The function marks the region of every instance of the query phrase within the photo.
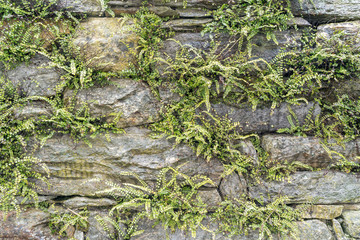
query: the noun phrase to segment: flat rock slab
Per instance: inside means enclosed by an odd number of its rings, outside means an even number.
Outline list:
[[[316,168],[326,168],[337,162],[342,158],[335,153],[330,156],[321,143],[321,139],[313,137],[300,137],[284,135],[266,135],[262,137],[262,146],[267,153],[269,153],[269,161],[283,163],[287,161],[289,163],[296,161],[304,163]],[[338,152],[351,161],[358,162],[360,161],[356,157],[360,154],[359,144],[359,140],[344,143],[345,149],[338,145],[328,147],[330,150]]]
[[[288,120],[288,116],[291,115],[288,109],[288,104],[284,103],[281,104],[280,107],[273,109],[273,114],[271,107],[258,107],[254,112],[250,106],[241,108],[231,106],[219,103],[212,105],[213,110],[217,115],[222,116],[227,116],[234,122],[240,123],[238,130],[239,132],[248,133],[261,133],[274,132],[282,128],[290,128],[291,126]],[[320,114],[321,110],[317,104],[311,102],[308,104],[292,105],[291,108],[296,115],[300,123],[303,124],[310,110],[314,108],[313,112],[313,116]]]
[[[322,23],[333,22],[346,21],[360,19],[360,2],[356,0],[304,0],[306,1],[291,0],[292,7],[292,11],[294,15],[300,15],[307,19],[310,23]]]
[[[122,23],[123,18],[89,18],[84,22],[80,23],[74,37],[74,44],[80,47],[84,60],[89,66],[98,70],[109,71],[121,71],[127,69],[130,65],[136,61],[136,56],[137,36],[133,33],[129,27],[132,23],[129,21]]]
[[[50,215],[49,213],[46,213],[40,210],[33,209],[29,209],[22,212],[17,219],[14,211],[7,213],[7,220],[3,222],[3,212],[0,212],[0,219],[1,217],[0,226],[0,239],[25,240],[55,240],[60,238],[53,236],[52,237],[49,227],[47,226]]]
[[[263,195],[265,202],[275,198],[280,195],[278,194],[288,196],[290,199],[289,203],[306,203],[313,200],[316,200],[316,204],[331,204],[354,203],[360,203],[360,179],[359,175],[345,173],[332,171],[322,170],[323,171],[311,172],[297,172],[291,175],[290,176],[290,181],[285,181],[279,182],[275,181],[267,182],[260,184],[249,186],[249,191],[251,196],[260,199]]]
[[[121,114],[117,124],[118,127],[126,127],[146,124],[154,122],[159,119],[160,102],[156,100],[156,99],[148,87],[144,84],[131,79],[114,79],[111,85],[103,87],[96,87],[80,90],[74,96],[74,91],[67,91],[64,95],[64,99],[70,105],[75,99],[76,103],[75,108],[80,108],[85,102],[89,107],[91,116],[106,119],[107,123],[113,121],[117,113]]]
[[[11,70],[1,72],[0,74],[4,76],[11,81],[21,94],[28,96],[42,96],[47,97],[52,96],[56,94],[56,87],[63,83],[61,79],[62,71],[56,68],[48,68],[50,60],[42,55],[35,55],[30,61],[29,63],[23,63]]]
[[[150,130],[137,128],[136,127],[125,129],[127,134],[109,134],[110,142],[106,140],[106,136],[100,135],[93,139],[88,139],[93,148],[82,142],[76,144],[67,135],[54,137],[48,140],[44,146],[36,155],[46,163],[50,170],[51,176],[49,180],[52,185],[50,189],[44,188],[42,191],[43,195],[68,196],[74,195],[83,196],[101,196],[97,192],[110,188],[105,182],[108,180],[114,182],[127,182],[139,184],[133,177],[120,175],[119,172],[134,172],[140,176],[140,178],[151,184],[156,182],[157,176],[161,169],[168,166],[176,167],[187,162],[189,162],[180,169],[183,173],[192,176],[199,174],[205,175],[211,178],[214,182],[216,188],[219,184],[221,175],[223,171],[223,165],[218,161],[214,160],[207,162],[203,159],[197,158],[193,152],[189,147],[182,145],[173,148],[173,142],[166,139],[153,139],[149,137]],[[100,179],[96,182],[89,182],[89,180]]]
[[[314,218],[317,219],[328,219],[330,220],[339,217],[342,213],[344,207],[341,205],[312,205],[308,210],[308,211],[302,213],[302,217],[308,219]]]

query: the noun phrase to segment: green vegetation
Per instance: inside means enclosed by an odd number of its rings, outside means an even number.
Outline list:
[[[74,228],[74,231],[77,230],[86,232],[89,226],[88,219],[89,215],[89,211],[85,208],[80,211],[76,212],[70,209],[67,209],[67,212],[60,212],[56,210],[52,213],[50,215],[50,219],[48,224],[50,229],[51,229],[52,233],[60,236],[72,238],[74,236],[68,236],[68,232],[70,232],[70,228]]]
[[[257,33],[264,33],[268,39],[277,43],[274,31],[287,29],[289,20],[293,17],[288,3],[259,0],[249,0],[226,4],[213,12],[215,21],[205,27],[204,32],[218,33],[223,32],[229,33],[235,40],[224,45],[212,42],[212,49],[206,51],[179,44],[179,50],[173,59],[159,53],[163,39],[171,37],[173,33],[161,28],[163,19],[143,8],[134,15],[134,23],[131,28],[139,37],[138,47],[133,51],[139,59],[130,71],[119,73],[105,73],[88,67],[89,59],[83,59],[78,48],[71,41],[79,20],[64,10],[56,9],[56,0],[21,0],[16,4],[8,0],[0,0],[1,25],[3,32],[0,43],[0,61],[8,70],[21,62],[28,62],[36,53],[45,56],[51,61],[49,67],[57,67],[65,72],[61,78],[62,82],[56,89],[57,93],[53,97],[27,96],[6,79],[0,78],[0,209],[6,212],[15,209],[19,214],[20,208],[17,197],[21,196],[24,200],[33,199],[37,203],[38,198],[33,180],[46,181],[47,167],[32,154],[56,133],[68,134],[76,141],[84,140],[91,147],[88,138],[107,132],[123,133],[116,125],[117,118],[111,123],[104,123],[101,118],[92,118],[86,105],[76,106],[75,98],[66,103],[63,99],[64,88],[76,91],[93,86],[106,84],[110,77],[125,76],[144,81],[156,92],[159,87],[172,86],[172,91],[180,97],[179,101],[165,104],[161,112],[163,119],[151,125],[155,137],[173,138],[177,144],[185,143],[193,149],[196,154],[210,161],[217,159],[223,163],[225,170],[223,177],[235,173],[260,184],[263,179],[281,181],[297,170],[313,168],[298,162],[280,164],[268,161],[268,154],[260,147],[258,134],[244,135],[239,124],[224,116],[220,116],[213,108],[214,103],[223,103],[235,105],[250,105],[255,110],[258,105],[269,105],[273,110],[282,103],[288,103],[290,115],[288,119],[291,127],[277,131],[300,136],[312,135],[324,139],[324,147],[331,154],[336,154],[327,148],[328,139],[336,139],[340,145],[343,140],[353,139],[359,135],[359,112],[360,100],[345,95],[338,97],[328,92],[346,79],[359,77],[359,51],[340,33],[329,39],[321,39],[312,34],[305,34],[299,47],[281,53],[270,62],[261,59],[254,59],[251,53],[253,46],[251,40]],[[118,200],[118,204],[111,210],[108,218],[96,217],[112,239],[122,237],[126,239],[142,233],[136,224],[142,219],[153,220],[171,231],[179,229],[189,232],[194,236],[199,228],[210,231],[204,223],[207,218],[213,221],[220,221],[218,232],[231,236],[258,230],[260,239],[269,238],[275,233],[296,238],[297,229],[294,221],[301,220],[301,210],[287,205],[288,200],[285,195],[266,203],[246,195],[233,199],[225,199],[218,207],[209,207],[198,194],[202,187],[213,183],[208,177],[198,175],[191,177],[180,172],[180,168],[167,167],[160,171],[157,185],[154,189],[134,173],[123,173],[138,179],[140,185],[126,183],[119,185],[107,182],[111,189],[103,192]],[[49,227],[63,237],[70,225],[85,232],[88,227],[88,212],[85,208],[80,212],[62,213],[56,212],[51,215]],[[34,119],[22,119],[15,116],[17,110],[34,101],[41,101],[49,106],[51,113]],[[309,112],[304,124],[300,124],[290,105],[317,101],[322,109],[322,115],[313,116],[313,109]],[[357,171],[360,166],[343,158],[331,168],[348,172]],[[258,155],[258,160],[243,153],[240,149],[241,141],[246,139],[252,141]],[[108,0],[100,1],[103,12],[113,15],[107,6]],[[236,49],[235,53],[229,55],[223,54]],[[116,229],[115,233],[110,231],[110,226]]]

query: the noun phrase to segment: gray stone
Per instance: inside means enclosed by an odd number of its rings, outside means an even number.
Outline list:
[[[48,140],[44,146],[36,155],[46,163],[49,168],[52,177],[49,180],[52,185],[50,189],[43,188],[41,192],[47,193],[44,195],[69,196],[73,195],[84,196],[95,196],[107,194],[97,192],[110,188],[105,181],[120,182],[127,182],[139,184],[133,177],[118,174],[124,172],[134,172],[138,174],[140,178],[150,183],[156,182],[157,176],[161,169],[168,166],[176,167],[187,162],[180,170],[187,175],[192,176],[199,174],[208,176],[214,181],[215,187],[219,185],[221,175],[223,170],[223,166],[219,161],[215,160],[208,162],[201,158],[197,158],[193,152],[189,147],[182,145],[173,148],[173,142],[164,138],[160,139],[153,139],[148,136],[152,131],[138,128],[127,128],[125,134],[121,135],[117,134],[109,134],[110,141],[107,141],[105,136],[99,135],[94,139],[88,139],[93,148],[82,142],[75,144],[71,138],[66,135],[54,137]],[[94,179],[100,179],[100,181],[93,182]]]
[[[342,32],[346,35],[342,36],[346,39],[356,38],[353,40],[358,41],[360,40],[356,39],[359,35],[360,25],[360,21],[352,21],[350,22],[330,23],[318,26],[317,31],[317,37],[322,38],[328,39],[337,33]]]
[[[247,133],[254,132],[259,133],[274,132],[279,129],[283,128],[287,128],[291,127],[291,126],[288,120],[290,113],[288,109],[288,104],[283,103],[278,107],[272,110],[270,106],[268,107],[257,107],[254,112],[251,107],[247,106],[240,108],[227,105],[220,103],[212,105],[213,112],[220,116],[227,116],[234,122],[240,123],[238,130],[240,132]],[[309,112],[314,106],[313,116],[320,114],[321,110],[318,104],[310,102],[309,104],[292,105],[291,108],[296,115],[300,123],[300,124],[304,123],[306,117],[309,113]]]
[[[344,229],[346,233],[355,238],[360,238],[360,211],[344,211],[342,217],[343,215],[344,223]]]
[[[207,204],[209,208],[216,207],[220,204],[222,200],[219,193],[217,189],[209,188],[210,189],[203,190],[199,190],[198,192],[198,196],[201,197],[202,201]]]
[[[103,87],[94,87],[78,91],[74,97],[74,91],[67,91],[64,96],[65,101],[70,105],[74,99],[76,102],[75,108],[80,108],[83,103],[87,103],[90,109],[91,116],[94,117],[106,119],[107,122],[112,122],[117,117],[117,113],[121,113],[120,118],[117,122],[117,127],[126,127],[146,124],[147,123],[151,123],[159,119],[160,102],[156,100],[155,96],[151,93],[150,89],[140,82],[130,79],[114,79],[111,85]]]
[[[334,219],[340,216],[342,213],[344,207],[341,205],[311,205],[307,211],[302,212],[302,218],[309,219],[313,219],[311,218],[318,219],[327,219],[329,220]]]
[[[260,198],[263,196],[265,201],[269,201],[271,198],[275,198],[280,195],[288,196],[290,199],[289,203],[304,203],[316,200],[316,204],[331,204],[354,203],[360,203],[360,180],[358,176],[354,174],[350,174],[326,170],[314,172],[297,172],[291,175],[289,181],[284,181],[280,182],[274,181],[270,182],[266,181],[261,184],[253,185],[249,185],[249,191],[252,198]]]
[[[232,174],[227,176],[223,179],[222,180],[219,187],[222,197],[230,199],[234,199],[235,198],[239,199],[242,195],[247,193],[247,184],[245,179],[243,176],[239,176],[237,173],[233,172]]]
[[[110,207],[116,205],[117,203],[116,201],[106,198],[95,198],[77,197],[73,197],[62,202],[62,204],[66,207],[71,208],[69,209],[88,207]]]
[[[29,63],[23,63],[18,66],[14,69],[6,71],[2,73],[15,85],[19,92],[27,96],[42,96],[47,97],[52,96],[56,94],[56,87],[61,85],[62,83],[61,79],[62,71],[58,69],[54,68],[49,68],[50,60],[43,56],[39,55],[35,55],[30,61]]]
[[[331,240],[335,240],[331,232],[325,223],[324,223],[319,220],[309,220],[307,221],[300,222],[299,221],[298,226],[300,232],[299,237],[299,239],[303,240],[308,239],[308,240],[312,239]]]
[[[3,222],[4,212],[0,212],[0,230],[0,239],[5,239],[20,240],[24,239],[37,240],[54,240],[59,238],[55,236],[52,236],[49,228],[47,225],[50,214],[36,209],[29,209],[22,211],[17,219],[15,211],[11,211],[7,213],[7,220]]]
[[[88,220],[89,224],[89,228],[87,232],[86,231],[86,235],[85,239],[92,240],[100,240],[98,239],[104,240],[108,240],[113,239],[108,236],[109,232],[105,231],[103,226],[100,224],[96,218],[97,217],[104,218],[108,218],[106,217],[113,218],[109,216],[107,211],[102,211],[98,210],[100,211],[92,211],[90,212]],[[107,227],[112,235],[113,233],[114,235],[115,231],[114,226],[108,224]],[[123,228],[125,227],[121,224],[118,224]],[[119,240],[123,239],[120,235]]]
[[[204,230],[200,228],[196,231],[196,236],[194,239],[191,235],[191,232],[186,232],[176,229],[175,232],[171,232],[170,229],[165,230],[161,225],[161,223],[154,226],[154,221],[149,221],[151,220],[144,219],[139,222],[139,226],[138,230],[146,230],[142,234],[131,238],[134,240],[189,240],[193,239],[200,240],[207,240],[211,239],[218,240],[229,240],[229,238],[220,234],[211,233],[217,231],[217,224],[209,223],[209,219],[205,218],[202,223],[203,225],[207,227],[208,231]]]
[[[178,17],[179,15],[179,13],[171,8],[166,6],[153,6],[148,9],[152,12],[153,12],[159,16],[164,17]]]
[[[168,6],[174,8],[185,8],[184,6],[186,5],[186,8],[199,8],[214,9],[218,8],[218,7],[227,2],[226,0],[180,0],[172,0],[164,2],[163,0],[154,0],[153,3],[155,5],[161,5]],[[132,0],[128,0],[126,1],[130,1]]]
[[[322,139],[313,137],[300,137],[281,135],[266,135],[262,137],[262,146],[267,153],[269,153],[269,161],[276,163],[277,162],[282,163],[286,161],[289,163],[296,161],[304,163],[316,168],[323,168],[328,167],[342,159],[340,156],[334,153],[330,156],[321,143]],[[339,153],[351,161],[360,162],[357,158],[359,151],[358,145],[360,140],[344,143],[345,149],[338,145],[327,147],[331,150]]]
[[[30,119],[30,118],[37,119],[41,116],[50,116],[52,112],[51,106],[47,103],[42,101],[32,101],[34,102],[30,102],[25,105],[18,108],[14,109],[14,117],[19,120]]]
[[[188,31],[201,30],[205,24],[212,22],[211,21],[213,20],[210,18],[203,18],[199,19],[179,19],[171,20],[167,22],[164,23],[163,27],[166,28],[170,28],[171,30],[185,32],[183,31]]]
[[[179,14],[180,17],[187,18],[198,18],[209,17],[210,15],[209,11],[207,11],[201,8],[187,8],[183,9],[178,9],[176,10]]]
[[[88,67],[94,68],[98,70],[109,71],[119,71],[126,70],[136,59],[135,49],[137,45],[137,36],[131,30],[131,20],[125,22],[127,23],[122,23],[123,18],[88,18],[85,22],[81,22],[78,27],[73,41],[75,45],[79,46]]]
[[[301,1],[295,0],[291,0],[292,7],[292,11],[294,15],[301,15],[305,18],[312,23],[318,23],[335,22],[353,20],[360,19],[360,2],[356,0],[307,0]]]
[[[58,0],[57,4],[58,8],[61,8],[71,12],[76,13],[86,14],[89,16],[98,16],[102,14],[103,13],[103,9],[101,7],[100,1],[98,0]]]
[[[332,222],[334,224],[332,224],[335,235],[337,240],[348,240],[348,239],[345,235],[342,228],[341,224],[335,219],[333,219]]]
[[[74,234],[74,238],[77,240],[83,240],[84,238],[84,232],[76,230]]]

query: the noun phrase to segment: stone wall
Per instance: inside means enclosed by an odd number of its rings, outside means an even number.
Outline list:
[[[360,239],[360,182],[358,174],[339,172],[331,170],[311,171],[299,171],[283,182],[268,181],[260,185],[235,173],[225,178],[221,177],[225,167],[217,160],[207,161],[197,156],[188,146],[180,144],[174,147],[174,141],[164,138],[152,139],[146,125],[160,119],[159,110],[163,102],[177,100],[177,96],[163,88],[158,99],[146,84],[129,79],[113,79],[113,85],[81,90],[75,94],[77,102],[88,102],[92,115],[101,116],[115,112],[122,112],[118,126],[125,129],[125,134],[112,134],[107,138],[102,135],[90,140],[92,147],[82,142],[76,143],[67,135],[54,135],[35,155],[46,163],[50,171],[50,188],[38,182],[40,200],[58,204],[60,212],[67,208],[76,209],[87,206],[90,211],[90,229],[86,232],[75,230],[71,233],[76,239],[109,239],[95,219],[96,215],[105,215],[116,202],[101,191],[107,188],[106,180],[118,183],[135,183],[134,177],[118,174],[124,171],[135,172],[146,182],[153,185],[160,170],[166,166],[176,167],[186,163],[181,169],[183,173],[191,176],[202,174],[211,178],[216,185],[204,187],[200,194],[209,205],[215,205],[228,197],[233,198],[243,193],[269,201],[280,194],[290,197],[289,205],[295,206],[316,199],[315,204],[303,216],[305,221],[298,223],[301,239]],[[119,24],[121,14],[136,12],[141,5],[141,0],[110,1],[109,5],[116,14],[115,18],[108,17],[96,0],[78,0],[72,1],[60,0],[59,5],[77,13],[87,13],[90,17],[81,22],[74,43],[81,47],[86,58],[97,57],[91,63],[93,67],[107,71],[123,70],[134,60],[126,46],[136,47],[137,37]],[[338,157],[330,157],[316,137],[299,137],[274,133],[281,128],[289,127],[287,104],[283,104],[272,112],[271,108],[266,106],[259,107],[253,112],[249,106],[232,106],[220,103],[212,106],[221,115],[227,115],[234,121],[240,123],[238,131],[245,133],[258,133],[261,137],[261,145],[269,153],[270,159],[277,162],[298,161],[316,168],[326,168],[337,161]],[[352,0],[315,0],[313,4],[305,0],[300,7],[297,1],[293,1],[293,10],[298,28],[275,33],[279,44],[267,40],[260,34],[255,37],[254,55],[270,60],[285,46],[296,44],[303,30],[316,27],[319,34],[331,35],[334,31],[340,29],[354,35],[360,30],[360,1]],[[163,27],[175,30],[174,39],[182,43],[205,49],[209,48],[209,36],[200,34],[203,25],[213,20],[207,11],[222,5],[224,0],[188,0],[186,9],[181,1],[167,1],[153,0],[150,10],[163,17],[178,17],[166,22]],[[61,70],[56,68],[43,68],[50,60],[37,54],[28,64],[21,64],[13,70],[3,71],[4,75],[23,89],[28,96],[53,96],[55,87],[62,83]],[[15,218],[15,212],[10,212],[7,221],[0,222],[0,239],[56,239],[46,226],[49,214],[37,209],[28,209]],[[38,100],[16,111],[16,118],[33,118],[52,113],[48,103]],[[153,229],[152,222],[142,221],[139,226],[146,229],[145,233],[130,239],[165,239],[166,233],[159,224]],[[354,140],[334,149],[355,162],[359,162],[359,140]],[[315,102],[292,107],[300,122],[304,121],[311,107],[315,117],[322,111]],[[359,97],[360,84],[357,80],[343,85],[339,91],[349,91]],[[178,48],[172,40],[166,40],[161,51],[172,57]],[[244,141],[242,151],[257,160],[256,150],[250,141]],[[206,231],[198,230],[196,239],[228,239],[220,235],[213,236]],[[169,234],[169,239],[193,239],[188,235],[179,230]],[[244,236],[236,236],[231,239],[257,239],[257,232]],[[66,89],[63,95],[65,101],[76,93]],[[225,42],[228,36],[224,35],[219,37]],[[211,223],[210,228],[216,229],[216,223]],[[105,121],[112,121],[111,116]]]

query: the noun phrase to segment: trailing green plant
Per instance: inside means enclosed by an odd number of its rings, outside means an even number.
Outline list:
[[[273,239],[273,236],[277,234],[281,237],[290,236],[294,239],[299,239],[298,235],[299,231],[296,222],[302,219],[301,214],[305,207],[295,209],[285,204],[289,199],[285,196],[274,199],[271,203],[265,204],[260,200],[255,201],[247,197],[231,200],[227,200],[223,201],[212,216],[213,219],[220,222],[218,231],[226,234],[230,237],[243,234],[247,235],[254,231],[259,231],[259,239]]]
[[[251,40],[256,34],[261,33],[266,35],[267,40],[272,40],[276,43],[278,42],[274,33],[275,30],[287,30],[289,21],[294,17],[290,9],[290,1],[251,0],[234,0],[224,4],[212,13],[214,20],[206,25],[203,32],[218,33],[223,32],[228,33],[231,35],[237,35],[241,40],[241,42],[248,41],[247,49],[249,54],[251,55]]]
[[[89,216],[89,212],[86,207],[82,209],[78,212],[75,211],[67,208],[65,212],[60,212],[56,210],[52,213],[50,213],[50,218],[48,224],[49,227],[52,233],[60,236],[73,238],[72,237],[74,236],[69,236],[68,237],[67,232],[70,227],[76,228],[74,229],[81,231],[86,232],[89,226],[88,218]]]
[[[138,223],[141,219],[141,215],[137,215],[132,217],[130,211],[129,214],[124,213],[124,211],[120,212],[121,211],[116,211],[110,216],[102,217],[98,215],[94,217],[103,228],[109,238],[113,240],[123,239],[127,240],[135,236],[142,234],[146,230],[138,230]]]
[[[166,29],[162,28],[162,24],[164,19],[155,14],[151,12],[145,7],[141,7],[139,11],[135,14],[131,16],[126,16],[123,21],[124,23],[129,18],[133,19],[134,23],[131,29],[138,37],[137,47],[134,49],[134,53],[137,59],[137,61],[133,67],[132,77],[145,81],[154,89],[159,86],[160,82],[160,76],[159,72],[155,67],[158,60],[156,59],[160,56],[159,49],[161,48],[163,40],[173,35],[173,32]]]
[[[0,19],[21,18],[41,18],[48,17],[51,15],[59,14],[60,9],[58,8],[56,4],[59,0],[0,0]]]
[[[131,176],[138,180],[140,184],[136,185],[127,183],[120,185],[110,182],[106,182],[111,188],[101,192],[113,195],[115,197],[122,196],[121,201],[109,211],[111,216],[116,210],[122,213],[129,209],[138,211],[135,216],[135,219],[139,219],[146,218],[150,220],[155,220],[155,224],[161,223],[164,228],[173,231],[177,229],[185,231],[190,231],[192,236],[196,237],[196,230],[200,227],[204,228],[201,222],[205,218],[209,208],[197,194],[200,188],[207,184],[214,184],[207,176],[196,175],[191,177],[179,172],[182,165],[176,168],[166,167],[161,170],[157,178],[157,184],[155,188],[152,188],[135,173],[125,172],[121,174]]]

